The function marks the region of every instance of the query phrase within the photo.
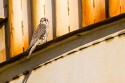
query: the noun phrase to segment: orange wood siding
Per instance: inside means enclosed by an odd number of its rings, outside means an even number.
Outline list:
[[[23,17],[21,24],[22,22],[22,26],[21,26],[23,30],[22,32],[24,44],[24,50],[26,51],[29,45],[29,30],[31,27],[31,10],[32,9],[28,8],[30,4],[30,1],[28,0],[21,0],[21,4],[22,14],[22,19]],[[30,29],[30,31],[31,31],[31,30]]]
[[[109,13],[110,17],[116,16],[116,15],[120,14],[120,0],[109,0]]]
[[[49,28],[48,39],[46,40],[52,40],[53,38],[53,30],[52,17],[52,0],[45,0],[45,17],[48,18],[49,22]]]
[[[23,52],[24,48],[23,36],[23,32],[24,30],[22,26],[22,19],[23,21],[22,17],[21,4],[21,0],[8,0],[9,5],[8,9],[9,7],[9,21],[10,35],[10,49],[11,55],[10,53],[11,57],[12,57],[18,54]]]
[[[1,24],[0,27],[0,63],[6,60],[6,55],[5,42],[5,29],[4,25]]]
[[[78,0],[56,0],[56,4],[55,2],[56,6],[56,27],[57,31],[56,29],[56,35],[59,36],[63,35],[79,28],[78,13]]]
[[[121,13],[125,13],[125,0],[121,0]]]
[[[34,31],[35,30],[40,22],[40,18],[45,16],[44,7],[44,2],[45,4],[44,0],[31,0],[32,10],[32,21],[33,25],[32,23],[33,27]]]
[[[69,0],[69,20],[70,32],[73,31],[77,29],[79,29],[79,25],[78,12],[78,0]]]
[[[105,0],[94,0],[95,2],[94,1],[95,5],[95,22],[98,22],[106,19],[105,8]]]
[[[98,22],[104,20],[106,18],[105,9],[105,0],[82,0],[82,25],[83,27],[88,25],[93,24],[96,22]]]
[[[94,23],[95,17],[94,9],[93,4],[94,4],[93,0],[82,0],[82,26],[86,26]]]
[[[69,32],[68,29],[68,14],[67,10],[68,12],[67,7],[67,0],[56,0],[56,35],[59,36],[60,36]]]

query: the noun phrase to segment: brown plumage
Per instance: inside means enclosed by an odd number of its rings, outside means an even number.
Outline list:
[[[42,39],[44,36],[46,32],[46,25],[44,24],[39,24],[37,28],[34,32],[31,40],[30,47],[29,48],[33,46],[31,45],[35,45],[34,44],[38,39]]]
[[[43,41],[46,40],[47,42],[48,30],[48,19],[44,18],[41,18],[40,23],[37,28],[34,32],[31,40],[30,45],[28,49],[28,51],[29,53],[27,58],[29,58],[31,54],[36,47],[36,46],[41,44],[45,42]]]

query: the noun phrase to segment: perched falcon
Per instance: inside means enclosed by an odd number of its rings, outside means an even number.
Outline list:
[[[31,40],[30,45],[28,49],[29,53],[27,57],[28,58],[29,58],[31,54],[37,45],[40,45],[44,43],[45,42],[47,42],[48,32],[48,28],[49,22],[47,18],[44,17],[40,19],[40,23],[37,27],[37,28],[34,32]]]

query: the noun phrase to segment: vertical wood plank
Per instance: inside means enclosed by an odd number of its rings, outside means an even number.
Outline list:
[[[125,0],[121,0],[121,13],[125,13]]]
[[[56,5],[55,3],[56,7],[56,35],[57,37],[65,34],[69,32],[68,29],[68,15],[67,4],[67,0],[56,0]]]
[[[95,6],[95,22],[98,22],[106,19],[105,8],[105,0],[94,0]]]
[[[43,0],[31,0],[32,10],[31,8],[32,14],[32,21],[33,29],[36,29],[38,25],[40,22],[40,18],[44,17],[45,12],[44,11],[44,7],[45,1]]]
[[[0,63],[6,60],[6,55],[5,42],[5,28],[3,24],[0,24]]]
[[[9,16],[8,14],[9,18],[9,22],[10,34],[10,50],[11,54],[10,52],[11,57],[12,57],[22,52],[23,52],[24,47],[23,44],[24,46],[23,38],[23,34],[22,21],[22,17],[21,4],[21,0],[8,0],[9,6],[8,5],[9,11]]]
[[[93,4],[94,4],[93,0],[82,0],[82,25],[83,27],[94,23],[95,17]]]
[[[120,0],[109,0],[109,9],[110,17],[116,16],[116,15],[120,14]]]
[[[77,28],[78,30],[80,26],[79,25],[79,19],[78,6],[78,0],[69,0],[69,17],[68,18],[69,20],[70,32],[76,30]]]
[[[52,0],[45,0],[45,17],[48,18],[49,22],[49,31],[47,40],[52,40],[53,38],[53,30],[52,17]]]
[[[22,14],[23,19],[21,23],[22,23],[22,27],[23,31],[22,29],[23,33],[22,36],[23,34],[24,47],[24,51],[26,51],[29,45],[29,36],[28,32],[32,30],[30,30],[31,26],[31,7],[27,7],[30,5],[30,0],[21,0],[21,4]]]
[[[75,30],[78,29],[79,29],[79,20],[78,5],[78,0],[56,0],[56,25],[57,31],[56,32],[57,36],[60,36]]]

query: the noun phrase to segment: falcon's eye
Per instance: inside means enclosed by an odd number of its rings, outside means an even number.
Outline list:
[[[41,18],[40,22],[44,23],[42,22],[48,22],[48,19],[47,19],[43,17],[44,18]]]

